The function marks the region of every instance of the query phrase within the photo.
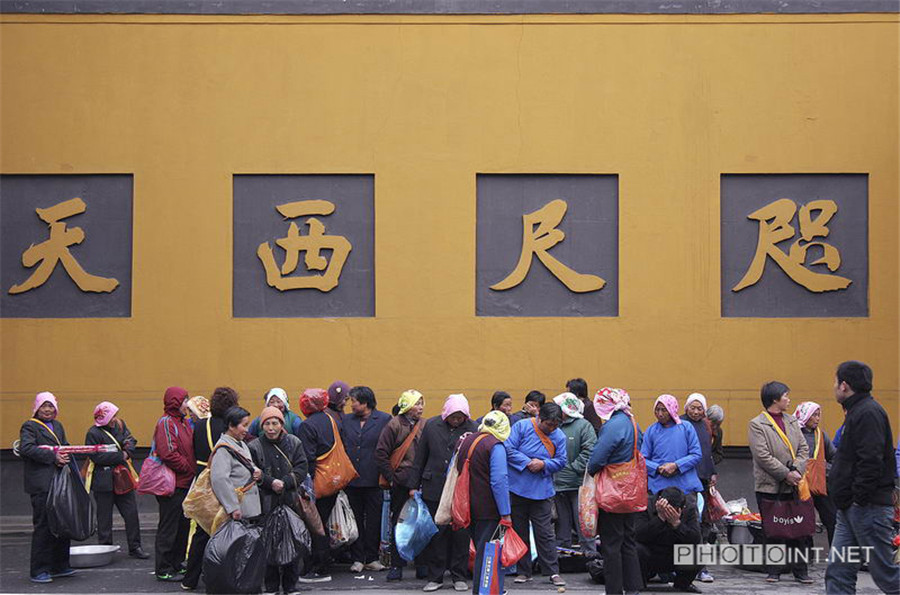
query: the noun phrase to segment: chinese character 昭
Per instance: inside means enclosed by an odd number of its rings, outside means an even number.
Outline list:
[[[268,242],[261,243],[256,254],[262,262],[266,272],[267,284],[281,291],[296,289],[313,288],[323,292],[332,291],[338,284],[341,271],[352,248],[351,243],[342,236],[324,235],[324,225],[317,218],[311,217],[305,221],[308,228],[308,235],[300,235],[298,226],[292,221],[289,227],[287,236],[276,240],[276,244],[285,250],[285,259],[280,271],[275,261],[273,251]],[[328,215],[334,212],[335,207],[331,202],[323,200],[307,200],[280,205],[275,208],[286,218],[294,218],[312,215]],[[307,270],[314,271],[325,271],[320,275],[285,277],[298,268],[300,252],[305,252],[304,262]],[[322,249],[333,250],[330,261],[320,254]]]
[[[560,280],[569,290],[578,293],[595,291],[604,287],[605,281],[596,275],[582,274],[573,270],[549,254],[547,251],[565,239],[565,233],[557,228],[567,210],[567,203],[559,198],[550,202],[539,210],[523,215],[523,237],[522,250],[518,263],[512,272],[504,279],[490,288],[496,291],[503,291],[517,286],[527,277],[532,261],[532,256],[536,256],[556,278]]]
[[[70,252],[68,247],[81,243],[85,238],[84,231],[78,227],[69,228],[62,220],[85,212],[86,206],[81,198],[74,198],[47,208],[37,208],[36,212],[39,218],[50,225],[50,238],[37,245],[32,244],[22,255],[22,264],[29,269],[40,262],[41,264],[23,284],[13,285],[9,290],[9,294],[23,293],[41,286],[47,281],[59,262],[81,291],[110,293],[120,284],[115,278],[105,278],[89,274],[81,266]]]
[[[800,237],[790,247],[786,254],[777,244],[794,237],[796,233],[792,221],[797,210],[796,202],[784,197],[748,215],[748,219],[756,220],[759,224],[757,249],[754,257],[745,275],[732,291],[737,292],[758,282],[763,274],[767,255],[794,281],[815,293],[845,289],[853,281],[838,275],[815,272],[806,268],[807,251],[814,245],[822,249],[823,256],[809,265],[825,264],[829,271],[835,272],[841,264],[841,257],[837,248],[829,244],[812,240],[817,237],[826,238],[830,232],[827,225],[838,209],[834,200],[815,200],[801,207],[799,211],[799,221]],[[814,211],[818,213],[816,217],[811,216]]]

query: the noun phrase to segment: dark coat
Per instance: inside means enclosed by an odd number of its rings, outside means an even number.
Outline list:
[[[30,418],[21,426],[20,435],[19,453],[24,462],[24,487],[27,494],[35,494],[48,492],[50,484],[57,468],[56,463],[56,454],[51,450],[38,448],[43,445],[55,446],[68,444],[63,426],[60,422],[55,420],[50,424],[59,440],[59,442],[39,423]]]
[[[893,436],[889,420],[883,407],[868,393],[857,393],[847,398],[842,404],[846,412],[841,438],[828,479],[828,493],[839,510],[847,509],[855,503],[861,506],[871,505],[890,506],[897,472],[895,465]]]
[[[371,412],[365,424],[359,425],[363,419],[353,414],[345,415],[343,421],[342,437],[344,441],[345,451],[353,464],[359,476],[350,482],[349,487],[378,487],[378,470],[375,460],[375,451],[382,431],[391,420],[390,415],[376,409]]]
[[[298,488],[307,477],[308,465],[303,446],[299,438],[282,430],[279,440],[271,441],[264,434],[250,444],[250,450],[254,464],[263,471],[259,486],[262,511],[266,515],[277,505],[281,503],[291,504],[296,500]],[[277,479],[284,483],[284,489],[280,495],[272,490],[272,482]]]
[[[112,472],[114,467],[124,464],[126,460],[125,453],[132,459],[137,442],[123,420],[120,425],[108,425],[101,428],[93,426],[86,432],[85,445],[106,444],[118,444],[123,449],[110,453],[99,453],[90,455],[90,459],[95,463],[90,489],[97,492],[113,492]],[[115,439],[111,438],[106,432],[112,435]]]
[[[468,418],[458,428],[452,428],[438,415],[429,419],[423,429],[417,445],[416,455],[410,476],[410,488],[415,489],[421,488],[423,499],[434,502],[439,501],[441,496],[450,460],[462,436],[467,433],[478,431],[475,423]]]
[[[379,472],[391,484],[409,488],[411,484],[411,478],[412,468],[415,461],[417,446],[422,439],[421,430],[395,471],[391,468],[390,457],[402,444],[408,437],[414,426],[413,422],[405,415],[398,415],[390,420],[381,432],[375,452],[374,459]],[[425,420],[419,420],[419,423],[425,424]]]
[[[334,419],[339,432],[341,432],[342,421],[336,413],[328,409],[311,414],[300,427],[300,439],[303,445],[308,466],[308,472],[310,476],[315,476],[316,458],[326,453],[335,445],[334,430],[330,419]]]
[[[703,481],[708,481],[712,476],[716,474],[716,469],[712,454],[712,437],[710,433],[710,428],[707,424],[707,420],[702,417],[699,421],[695,421],[685,414],[682,421],[690,424],[696,432],[701,449],[701,459],[695,468],[698,476]]]
[[[656,504],[657,496],[650,496],[646,511],[635,514],[635,530],[637,542],[653,547],[666,546],[671,552],[671,546],[677,544],[699,544],[701,540],[701,532],[698,512],[696,503],[689,498],[681,514],[681,522],[677,529],[660,519],[656,512]]]

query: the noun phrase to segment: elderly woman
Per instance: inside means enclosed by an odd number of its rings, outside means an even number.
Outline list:
[[[262,512],[257,483],[261,479],[262,471],[252,463],[250,448],[244,442],[250,422],[250,413],[238,405],[227,410],[225,417],[226,429],[216,444],[218,448],[210,463],[210,481],[213,492],[228,515],[234,520],[251,519],[259,516]],[[239,500],[237,490],[243,491],[243,499]]]
[[[702,484],[705,503],[709,501],[709,486],[716,486],[717,474],[712,453],[712,427],[710,422],[706,417],[707,404],[705,396],[699,393],[693,393],[686,398],[684,409],[685,421],[693,427],[697,435],[701,450],[701,458],[695,469]],[[708,514],[702,514],[700,525],[703,543],[708,543],[712,525],[708,519]],[[702,582],[713,582],[714,578],[709,572],[706,566],[702,566],[697,578]]]
[[[582,484],[585,472],[596,438],[596,433],[592,425],[584,417],[584,402],[571,392],[565,392],[555,397],[554,402],[562,408],[563,420],[560,429],[566,437],[567,447],[567,461],[565,466],[554,475],[555,500],[557,512],[556,535],[557,545],[571,548],[573,533],[577,535],[582,551],[590,555],[596,554],[596,543],[595,536],[585,536],[580,532],[578,520],[578,491]]]
[[[286,431],[283,414],[279,408],[267,406],[260,415],[262,435],[249,446],[253,461],[262,471],[260,486],[261,503],[263,513],[268,514],[279,504],[291,505],[297,500],[298,488],[307,477],[308,467],[304,450],[300,439]],[[293,563],[280,567],[271,565],[267,568],[264,591],[274,593],[281,591],[286,594],[295,591],[295,584],[299,576],[300,558]]]
[[[635,444],[640,447],[642,439],[641,432],[633,417],[628,393],[621,389],[606,387],[596,393],[593,404],[598,417],[604,422],[601,427],[588,464],[588,473],[594,476],[609,465],[629,462],[634,459]],[[637,550],[635,524],[637,513],[614,513],[600,509],[598,519],[601,547],[605,573],[605,590],[607,594],[635,593],[643,589],[643,579]]]
[[[470,532],[476,553],[473,569],[473,594],[478,595],[480,586],[479,581],[485,546],[500,523],[512,527],[508,483],[507,456],[503,443],[509,437],[510,431],[509,420],[505,412],[495,410],[486,414],[476,433],[469,434],[461,443],[457,460],[457,469],[461,471],[467,456],[469,460],[470,486]]]
[[[491,398],[491,411],[500,411],[509,417],[511,416],[512,406],[513,408],[512,398],[507,392],[500,390],[494,392]],[[476,420],[476,424],[480,424],[483,422],[485,415]]]
[[[641,452],[646,460],[648,476],[648,485],[650,492],[657,493],[666,487],[673,486],[690,496],[689,500],[696,502],[695,494],[704,491],[696,469],[702,458],[702,449],[696,432],[690,424],[683,423],[678,414],[678,402],[672,395],[664,394],[657,398],[654,407],[654,414],[657,421],[647,429],[641,448]]]
[[[99,453],[91,455],[92,473],[90,484],[97,506],[98,543],[112,545],[113,504],[118,509],[125,522],[126,534],[130,556],[140,559],[146,559],[150,556],[142,550],[140,527],[134,486],[125,493],[116,493],[114,489],[114,472],[131,473],[130,463],[137,443],[124,421],[117,416],[119,408],[112,403],[104,401],[97,405],[93,413],[94,425],[86,432],[85,445],[107,444],[116,445],[116,451],[109,453]]]
[[[30,495],[33,512],[33,529],[31,548],[30,581],[37,583],[50,583],[55,578],[72,576],[76,573],[69,565],[69,555],[70,539],[54,537],[49,528],[47,502],[50,485],[57,469],[70,463],[70,455],[39,447],[68,445],[63,425],[57,420],[58,408],[56,397],[51,392],[42,392],[36,396],[33,407],[33,417],[22,424],[18,452],[24,463],[25,492]]]
[[[762,509],[764,500],[788,500],[794,498],[794,492],[805,472],[809,449],[798,420],[786,412],[790,404],[789,387],[779,382],[769,382],[761,388],[761,400],[765,411],[750,421],[748,439],[753,461],[754,477],[757,505]],[[807,564],[798,556],[794,556],[790,569],[796,581],[802,584],[813,584],[807,573]],[[806,539],[786,540],[767,538],[768,543],[784,543],[788,549],[797,552],[806,546]],[[772,583],[779,582],[782,569],[769,566],[766,581]]]
[[[706,412],[706,416],[710,423],[712,434],[712,441],[711,452],[714,464],[717,465],[724,460],[723,435],[722,424],[724,420],[724,411],[720,405],[711,405]]]
[[[299,438],[302,421],[300,417],[290,409],[289,398],[287,393],[281,388],[276,387],[269,390],[263,398],[266,407],[274,407],[280,410],[284,418],[284,427],[285,431]],[[263,433],[261,427],[262,423],[260,417],[256,417],[250,425],[248,432],[252,437],[260,437]]]
[[[811,473],[811,469],[815,467],[823,480],[819,486],[810,485],[815,507],[819,514],[820,520],[827,530],[829,548],[833,539],[836,521],[837,510],[833,500],[827,495],[827,488],[824,481],[827,465],[833,460],[836,450],[824,430],[820,428],[821,410],[820,405],[814,402],[803,402],[797,406],[793,416],[798,420],[809,449],[809,457],[807,467],[807,474]]]

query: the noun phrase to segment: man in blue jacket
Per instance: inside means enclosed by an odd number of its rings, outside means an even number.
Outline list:
[[[534,530],[539,561],[545,574],[550,574],[550,581],[557,586],[565,586],[565,581],[559,576],[558,557],[555,535],[552,523],[551,501],[555,494],[553,475],[567,464],[566,436],[558,427],[562,421],[562,409],[554,403],[546,403],[540,407],[538,417],[523,420],[513,425],[510,435],[505,444],[509,469],[509,487],[514,531],[529,545],[530,541],[529,534],[529,520]],[[531,564],[525,563],[520,566],[515,582],[524,583],[532,580]]]

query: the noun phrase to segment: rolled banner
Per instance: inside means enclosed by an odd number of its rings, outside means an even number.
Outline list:
[[[116,445],[112,444],[98,444],[96,445],[69,445],[65,446],[53,445],[40,445],[37,447],[55,452],[61,452],[65,454],[91,454],[116,452],[118,450]]]

